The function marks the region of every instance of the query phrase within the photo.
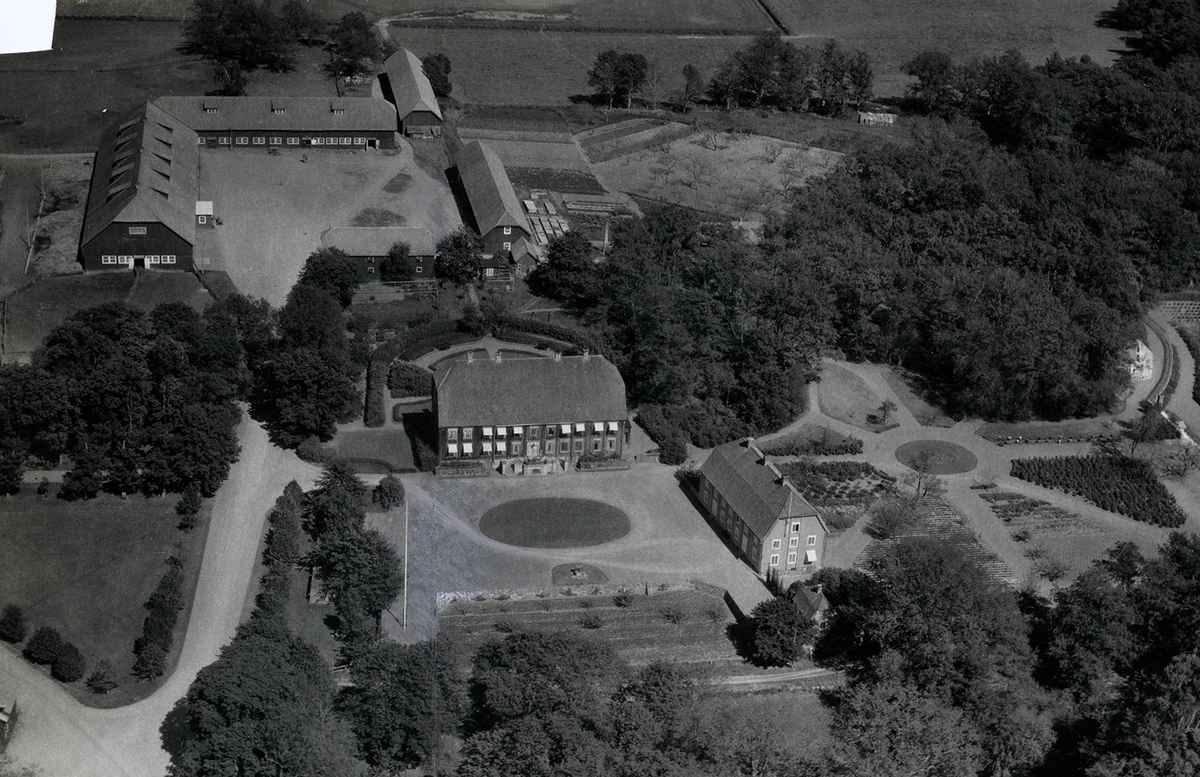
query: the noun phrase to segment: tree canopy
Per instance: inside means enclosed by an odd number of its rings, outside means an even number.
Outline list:
[[[439,52],[426,55],[422,60],[422,69],[424,74],[429,80],[435,95],[440,98],[446,98],[450,96],[452,89],[452,84],[449,77],[451,70],[451,65],[448,55]]]
[[[184,21],[181,52],[201,57],[216,63],[235,63],[244,71],[249,72],[261,68],[274,72],[287,72],[294,68],[294,58],[289,37],[283,24],[271,11],[269,5],[251,0],[193,0],[190,16]]]
[[[373,72],[377,60],[382,59],[382,43],[374,26],[360,10],[344,14],[329,30],[329,42],[327,46],[331,59],[326,65],[327,72],[336,79],[351,78]]]
[[[632,97],[645,83],[649,74],[649,64],[645,56],[637,53],[621,52],[611,49],[598,54],[588,75],[588,84],[597,90],[598,94],[606,98],[610,109],[615,102],[624,99],[627,108],[632,106]]]
[[[463,225],[443,238],[438,244],[435,260],[435,272],[439,278],[445,278],[460,285],[471,283],[479,277],[482,262],[483,242],[481,237],[470,227]]]

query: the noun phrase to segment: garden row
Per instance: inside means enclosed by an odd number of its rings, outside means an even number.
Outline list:
[[[1046,487],[1076,495],[1107,511],[1114,512],[1154,525],[1177,529],[1185,523],[1186,516],[1171,495],[1159,480],[1151,463],[1145,460],[1116,456],[1091,455],[1082,457],[1041,457],[1013,460],[1011,474],[1015,477]]]
[[[892,492],[895,478],[865,462],[849,461],[829,461],[817,462],[806,458],[798,461],[779,464],[779,469],[810,502],[819,507],[834,506],[868,505],[879,497]]]

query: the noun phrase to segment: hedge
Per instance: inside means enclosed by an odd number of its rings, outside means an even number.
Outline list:
[[[652,404],[643,406],[638,412],[638,423],[660,447],[677,445],[671,438],[678,436],[701,448],[710,448],[726,442],[744,437],[751,432],[750,428],[727,407],[712,402],[706,403],[694,402],[682,405],[666,405]]]
[[[815,427],[810,429],[806,427],[799,432],[770,440],[757,442],[759,447],[764,453],[777,456],[825,456],[862,454],[864,444],[861,439],[845,435],[824,427]]]
[[[501,332],[506,329],[553,338],[564,342],[571,343],[581,348],[586,348],[593,353],[604,355],[605,349],[601,340],[589,332],[528,318],[508,317],[497,329]],[[503,339],[503,334],[497,334],[498,339]]]
[[[1194,362],[1192,396],[1193,400],[1200,404],[1200,338],[1190,330],[1183,327],[1177,327],[1177,331],[1193,358]]]
[[[1011,474],[1015,477],[1046,487],[1077,495],[1105,510],[1122,514],[1137,520],[1170,528],[1179,528],[1187,518],[1170,493],[1159,480],[1151,463],[1144,460],[1118,456],[1092,455],[1083,457],[1041,457],[1013,460]]]
[[[392,399],[430,396],[432,389],[432,373],[426,369],[405,361],[394,361],[390,367],[387,380],[388,388]]]
[[[377,347],[371,354],[367,371],[367,386],[365,394],[364,422],[367,427],[382,427],[386,421],[384,402],[384,392],[391,364],[411,345],[429,337],[455,331],[457,326],[453,321],[434,321],[413,328],[396,336]]]

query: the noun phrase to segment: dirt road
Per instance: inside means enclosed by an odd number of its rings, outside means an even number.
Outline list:
[[[0,652],[0,678],[8,694],[16,697],[22,710],[21,727],[8,752],[22,763],[38,765],[46,777],[160,777],[167,771],[168,755],[161,747],[159,727],[167,713],[186,692],[199,670],[213,661],[231,638],[241,618],[266,513],[289,480],[296,479],[307,489],[318,471],[295,458],[294,454],[272,447],[263,428],[246,418],[239,428],[241,458],[214,499],[212,520],[188,630],[177,668],[160,690],[142,702],[111,710],[97,710],[81,705],[41,671],[25,662],[6,645]]]

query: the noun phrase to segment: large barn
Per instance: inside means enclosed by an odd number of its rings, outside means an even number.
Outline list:
[[[828,531],[818,513],[765,455],[751,437],[716,446],[700,468],[700,501],[745,560],[762,578],[774,574],[785,582],[810,575],[821,566]]]
[[[322,244],[326,247],[339,249],[353,260],[360,282],[380,281],[382,264],[392,247],[400,242],[409,247],[409,258],[413,272],[413,280],[428,280],[434,278],[433,264],[436,247],[432,234],[427,229],[404,227],[336,227],[322,232]]]
[[[157,99],[156,104],[195,131],[200,146],[279,148],[336,148],[342,150],[360,150],[366,148],[392,149],[396,147],[396,122],[394,107],[384,100],[362,97],[333,98],[327,97],[168,96]]]
[[[154,103],[148,103],[104,131],[97,150],[80,241],[80,255],[84,270],[128,269],[132,268],[193,270],[199,166],[197,135],[184,123]]]
[[[455,159],[459,176],[484,243],[484,253],[491,255],[504,251],[511,251],[518,239],[532,237],[530,226],[502,162],[494,150],[479,141],[471,141],[460,150]]]
[[[522,465],[565,469],[586,454],[623,455],[628,430],[624,382],[616,367],[599,355],[505,358],[499,354],[493,359],[468,357],[468,361],[453,360],[435,371],[434,413],[438,430],[439,455],[444,459],[481,459],[495,465],[511,459]]]
[[[436,97],[419,58],[406,48],[390,55],[384,64],[384,71],[380,76],[380,83],[384,97],[393,104],[399,129],[404,135],[440,136],[443,119]]]

